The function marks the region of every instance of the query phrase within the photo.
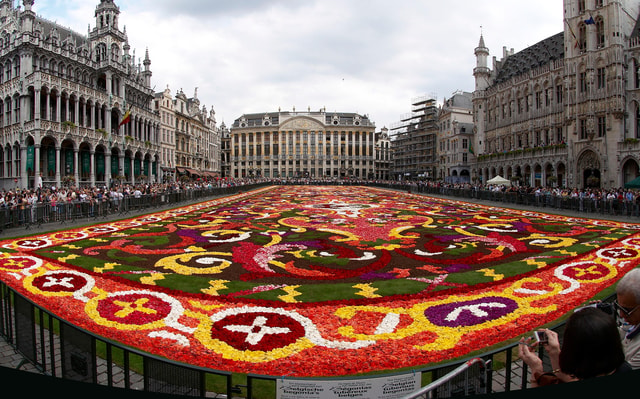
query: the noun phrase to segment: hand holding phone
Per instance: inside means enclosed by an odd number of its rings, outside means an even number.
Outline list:
[[[544,344],[548,343],[548,338],[546,332],[542,331],[534,331],[534,337],[539,344]]]

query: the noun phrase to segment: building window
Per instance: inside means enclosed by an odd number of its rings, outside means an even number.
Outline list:
[[[636,109],[636,113],[635,122],[636,126],[635,133],[635,138],[640,138],[640,106],[637,106]]]
[[[586,30],[586,26],[583,22],[579,27],[578,38],[578,43],[580,51],[581,52],[587,51],[586,50],[586,36],[587,38]]]
[[[604,89],[606,85],[606,76],[605,69],[606,68],[602,67],[597,69],[597,88],[600,89]]]
[[[523,111],[523,100],[522,98],[518,98],[517,101],[517,110],[518,114],[521,114]]]
[[[581,93],[585,93],[587,91],[587,87],[586,72],[580,72],[579,75],[578,79],[579,81],[579,90]]]
[[[555,90],[556,104],[562,104],[563,100],[563,88],[562,84],[557,84]]]
[[[547,88],[546,90],[545,88],[545,106],[548,107],[551,105],[552,94],[552,90],[551,88]]]
[[[580,139],[587,139],[587,124],[585,119],[580,119],[579,121]]]
[[[556,130],[556,137],[557,143],[561,143],[564,142],[563,133],[562,127],[557,127]]]
[[[596,43],[598,48],[600,48],[604,47],[605,43],[605,37],[604,22],[602,18],[598,18],[595,23],[596,29]]]
[[[606,134],[606,117],[604,116],[599,116],[598,119],[598,137],[604,137]]]

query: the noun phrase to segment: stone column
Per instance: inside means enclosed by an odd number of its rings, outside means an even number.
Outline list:
[[[60,115],[61,110],[61,106],[60,102],[61,96],[59,92],[57,92],[56,95],[56,105],[55,116],[50,120],[54,120],[58,122],[62,122],[61,117],[61,113]]]
[[[104,164],[105,170],[105,184],[108,188],[110,185],[112,176],[111,173],[111,149],[109,148],[105,155],[104,159],[105,165]]]
[[[40,120],[41,116],[40,114],[41,102],[41,88],[39,87],[34,89],[34,120]]]
[[[39,188],[35,186],[35,182],[37,181],[37,178],[40,174],[40,144],[35,144],[34,147],[34,187],[35,189]]]
[[[61,147],[56,145],[55,150],[56,165],[55,178],[55,183],[56,187],[60,187],[61,183],[61,168],[62,166],[60,162],[60,157]]]
[[[94,187],[95,185],[95,150],[91,150],[90,153],[90,181],[91,187]]]
[[[20,169],[21,170],[17,171],[20,177],[19,181],[21,186],[19,187],[24,188],[28,187],[28,183],[27,164],[26,159],[27,161],[27,146],[20,145]]]
[[[80,178],[79,167],[79,151],[78,149],[74,149],[74,177],[76,185],[77,186],[79,187]]]

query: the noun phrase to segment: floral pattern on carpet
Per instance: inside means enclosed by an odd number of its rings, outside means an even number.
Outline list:
[[[559,318],[615,282],[640,260],[638,225],[506,209],[380,189],[350,186],[276,186],[133,218],[68,230],[0,241],[0,277],[5,283],[61,318],[91,332],[176,361],[231,372],[297,376],[338,376],[410,368],[463,356],[517,336]]]

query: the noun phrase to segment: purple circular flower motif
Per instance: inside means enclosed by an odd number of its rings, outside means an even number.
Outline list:
[[[181,229],[183,230],[179,230],[177,234],[180,236],[187,237],[194,239],[194,241],[199,242],[208,242],[208,240],[206,237],[202,237],[200,232],[196,230],[190,229]]]
[[[456,263],[445,267],[446,271],[450,273],[455,273],[470,269],[470,267],[468,264]]]
[[[517,302],[509,298],[494,296],[490,296],[468,301],[456,302],[433,306],[425,310],[425,315],[430,322],[438,326],[449,327],[464,327],[476,325],[502,317],[514,311],[518,306]]]
[[[359,277],[363,280],[381,280],[386,279],[388,280],[397,278],[397,275],[391,273],[377,272],[371,271],[369,272],[364,274]]]

